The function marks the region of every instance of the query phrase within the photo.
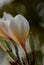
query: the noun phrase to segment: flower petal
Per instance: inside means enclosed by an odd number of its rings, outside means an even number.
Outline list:
[[[8,38],[8,37],[0,28],[0,38],[1,36],[7,38]]]
[[[15,18],[18,23],[19,23],[18,28],[20,28],[20,29],[19,32],[20,30],[20,35],[23,42],[25,41],[28,35],[29,31],[29,24],[25,17],[20,14],[18,14],[18,16],[17,14]]]
[[[25,52],[24,51],[21,47],[22,46],[18,45],[18,52],[21,63],[23,65],[23,61],[22,58],[26,60],[24,61],[26,65],[28,65],[28,64]]]
[[[5,12],[3,14],[3,19],[6,20],[12,20],[13,18],[14,17],[10,14]]]
[[[12,21],[13,17],[9,14],[5,12],[4,13],[3,17],[4,18],[0,19],[0,26],[4,32],[8,35],[10,35],[10,30],[9,25],[10,27],[10,22]]]
[[[2,20],[1,24],[0,25],[3,31],[7,34],[9,33],[9,26],[10,22],[7,20]]]
[[[3,49],[0,49],[0,65],[10,65],[9,62],[9,61],[13,61],[8,54],[3,51]]]

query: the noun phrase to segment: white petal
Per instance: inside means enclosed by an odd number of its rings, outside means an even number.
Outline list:
[[[26,36],[27,38],[27,36],[29,32],[29,24],[25,17],[20,14],[18,14],[18,16],[17,14],[15,18],[17,22],[18,24],[19,22],[18,28],[21,28],[19,30],[22,41],[26,40],[25,39]],[[26,34],[27,35],[25,35],[25,34]]]
[[[2,20],[2,21],[0,25],[4,32],[7,33],[9,32],[9,27],[10,23],[9,20]]]
[[[0,65],[10,65],[9,62],[10,60],[11,62],[10,56],[9,58],[8,53],[7,55],[4,51],[0,50]]]
[[[17,45],[18,46],[18,54],[19,54],[19,58],[20,58],[21,62],[22,63],[22,58],[24,58],[25,60],[26,65],[28,65],[28,63],[26,58],[26,55],[22,47],[22,49],[20,45]],[[23,64],[22,65],[23,65]]]
[[[18,25],[16,24],[18,24],[16,20],[14,19],[15,20],[11,21],[10,26],[10,28],[13,34],[18,36],[19,29],[18,31]]]
[[[12,15],[11,15],[8,13],[4,12],[3,17],[4,18],[0,18],[0,23],[2,26],[6,26],[6,28],[8,28],[10,24],[10,23],[13,19]]]
[[[10,14],[5,12],[3,14],[3,19],[6,20],[12,20],[13,18],[14,17]]]
[[[26,47],[27,53],[30,53],[31,52],[31,48],[29,40],[29,38],[27,38],[26,43]]]
[[[13,18],[10,14],[6,13],[5,12],[2,19],[0,19],[0,26],[5,33],[9,36],[12,37],[11,35],[12,35],[11,31],[10,30],[10,23],[13,19]]]

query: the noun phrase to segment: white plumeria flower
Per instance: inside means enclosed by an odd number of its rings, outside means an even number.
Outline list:
[[[10,37],[15,41],[18,43],[20,43],[23,48],[25,44],[25,43],[29,33],[29,28],[30,30],[29,24],[25,17],[20,14],[19,14],[14,17],[11,17],[13,16],[7,13],[4,13],[4,15],[2,19],[0,19],[0,25],[4,33]]]

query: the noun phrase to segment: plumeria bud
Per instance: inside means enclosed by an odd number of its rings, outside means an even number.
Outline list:
[[[20,45],[24,48],[25,47],[25,43],[29,33],[29,28],[30,30],[29,24],[25,17],[20,14],[19,14],[14,17],[13,17],[9,14],[8,13],[4,13],[4,17],[2,19],[0,23],[0,25],[4,33],[10,37],[15,41],[18,43],[20,43]]]

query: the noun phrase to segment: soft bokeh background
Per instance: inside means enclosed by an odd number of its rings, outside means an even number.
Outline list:
[[[3,15],[3,12],[7,12],[13,15],[14,17],[15,15],[20,13],[20,14],[24,15],[29,22],[30,26],[30,32],[31,32],[33,36],[34,44],[33,43],[34,47],[35,54],[35,58],[36,62],[35,60],[35,65],[44,65],[44,0],[0,0],[0,17],[4,16]],[[2,51],[2,56],[3,58],[3,54],[5,56],[3,53]],[[0,57],[1,55],[1,50],[0,52]],[[1,60],[0,59],[0,61],[1,61]]]

